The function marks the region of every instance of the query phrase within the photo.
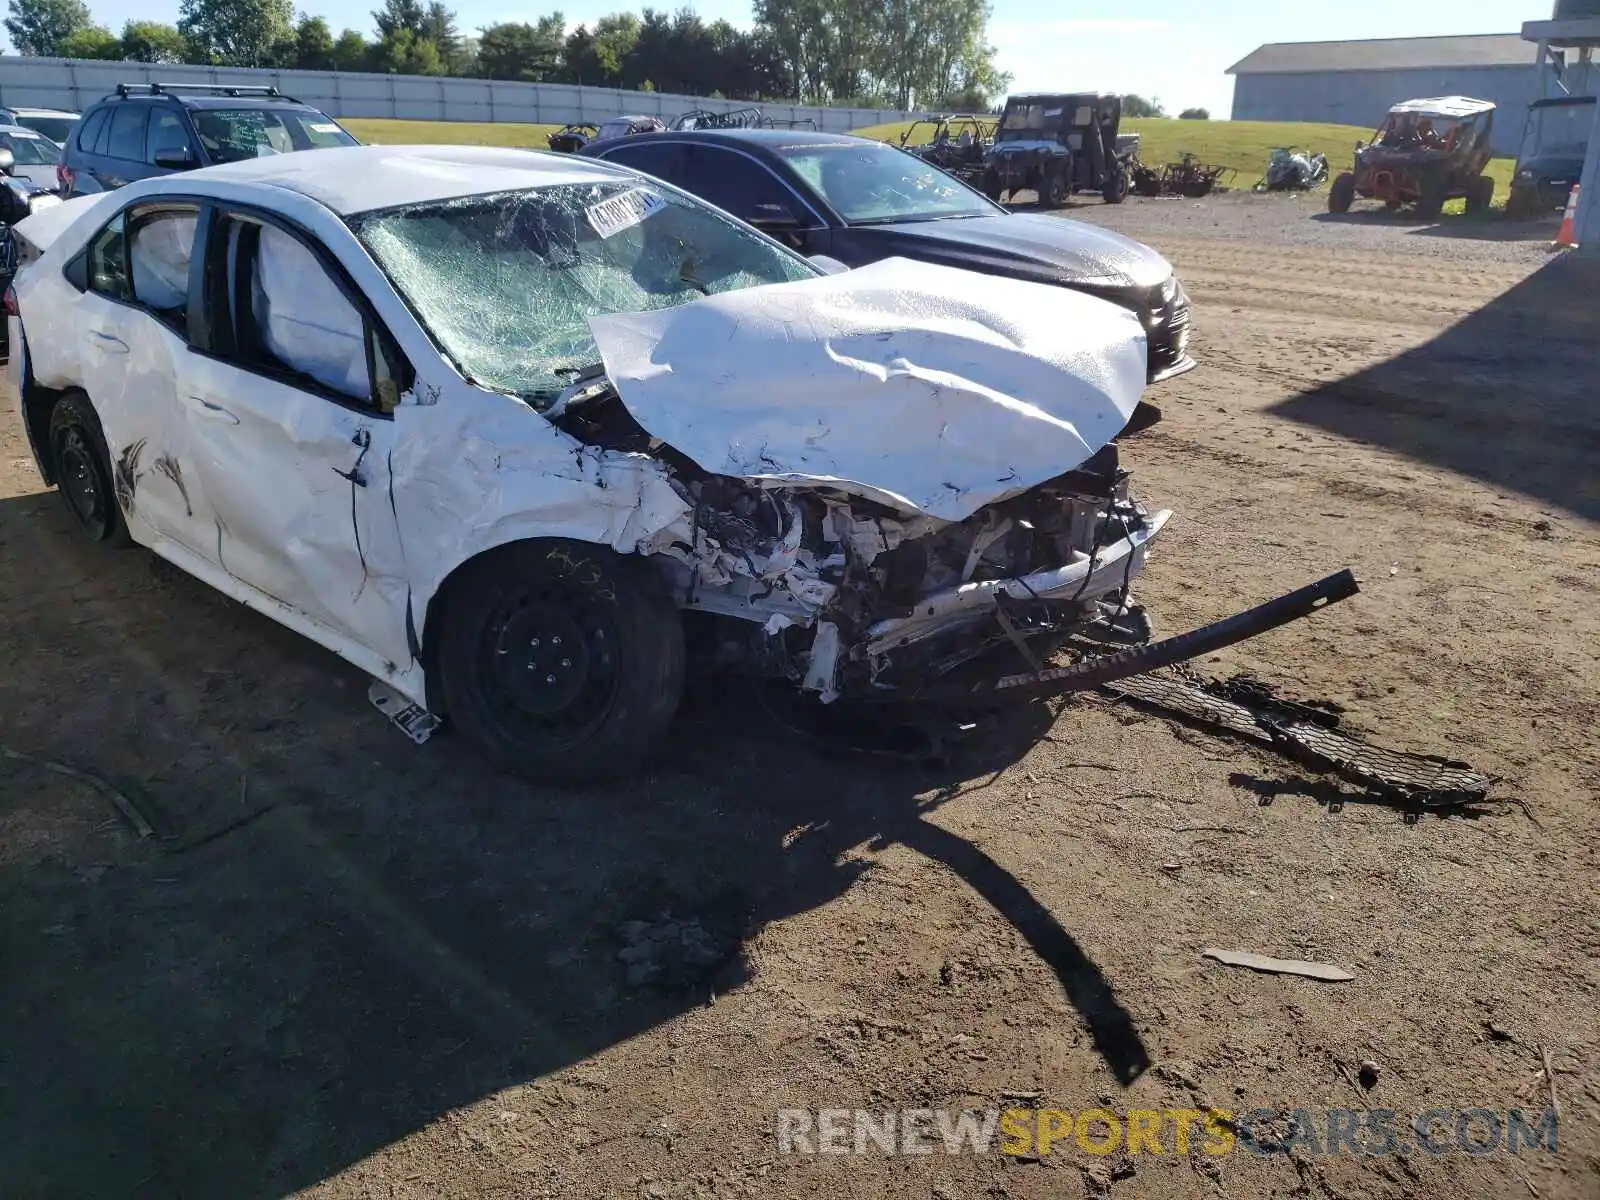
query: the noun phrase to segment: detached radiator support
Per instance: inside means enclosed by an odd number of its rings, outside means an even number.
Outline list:
[[[985,704],[1000,699],[1052,696],[1085,690],[1180,663],[1238,643],[1307,616],[1320,609],[1356,595],[1360,589],[1352,572],[1347,568],[1320,581],[1213,624],[1159,642],[1105,656],[1094,657],[1067,667],[1047,669],[1036,673],[1008,676],[972,686],[927,688],[903,700]]]

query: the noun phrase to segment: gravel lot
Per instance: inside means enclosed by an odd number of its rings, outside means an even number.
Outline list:
[[[1247,669],[1296,693],[1342,704],[1348,724],[1388,745],[1461,757],[1501,778],[1495,795],[1526,802],[1422,819],[1380,804],[1338,802],[1279,758],[1097,699],[1026,711],[937,766],[844,752],[722,681],[701,680],[657,769],[631,786],[560,794],[499,779],[448,736],[414,748],[370,710],[355,671],[138,551],[107,553],[77,543],[9,427],[0,445],[0,731],[12,751],[92,771],[126,791],[159,830],[141,841],[93,787],[30,763],[0,758],[0,1193],[22,1197],[601,1197],[1237,1197],[1593,1198],[1600,1193],[1600,820],[1600,421],[1595,408],[1600,267],[1546,258],[1544,229],[1444,222],[1437,236],[1383,216],[1317,220],[1318,200],[1233,196],[1077,208],[1070,215],[1124,229],[1168,253],[1197,299],[1200,369],[1157,390],[1166,419],[1123,451],[1139,495],[1177,511],[1143,591],[1162,633],[1212,620],[1348,564],[1364,582],[1362,596],[1200,665],[1217,674]],[[1195,1148],[1104,1160],[1066,1141],[1045,1157],[778,1155],[778,1108],[1047,1107],[1293,1109],[1543,1108],[1553,1088],[1562,1109],[1558,1153],[1210,1156]],[[1207,945],[1336,963],[1356,976],[1344,984],[1248,973],[1200,957]]]
[[[1107,225],[1160,248],[1172,240],[1244,241],[1292,252],[1309,251],[1331,254],[1411,255],[1441,258],[1462,256],[1474,263],[1501,263],[1532,268],[1546,261],[1560,221],[1554,216],[1547,220],[1508,221],[1497,213],[1480,219],[1448,215],[1435,222],[1422,221],[1406,211],[1390,215],[1380,205],[1359,201],[1349,214],[1337,215],[1326,212],[1326,191],[1307,194],[1269,195],[1236,191],[1196,201],[1181,199],[1131,200],[1116,210],[1086,196],[1075,200],[1069,215]]]

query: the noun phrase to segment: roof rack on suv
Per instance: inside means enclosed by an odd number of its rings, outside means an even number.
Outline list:
[[[117,85],[116,94],[123,98],[137,94],[157,96],[174,93],[197,92],[235,97],[242,96],[259,96],[282,99],[297,103],[294,99],[281,93],[275,86],[171,83],[125,83]]]

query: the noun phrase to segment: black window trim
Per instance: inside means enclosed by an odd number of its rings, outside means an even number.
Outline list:
[[[191,263],[189,352],[285,386],[296,388],[362,415],[384,420],[394,420],[394,410],[381,409],[377,394],[377,373],[373,355],[375,342],[382,343],[399,396],[415,387],[416,369],[388,327],[342,265],[314,234],[282,215],[249,203],[212,198],[204,200],[208,210],[196,235],[201,251]],[[299,241],[318,261],[340,292],[362,316],[369,394],[365,401],[355,399],[303,374],[276,370],[240,359],[235,348],[216,348],[215,337],[219,320],[232,323],[227,313],[215,311],[225,300],[225,291],[217,293],[215,273],[225,267],[228,250],[225,231],[230,217],[274,227]]]
[[[823,232],[831,228],[812,202],[789,180],[760,157],[742,148],[719,142],[710,142],[684,138],[674,138],[664,134],[637,135],[640,139],[647,138],[652,145],[673,145],[682,150],[698,147],[735,154],[748,160],[764,171],[798,201],[802,211],[810,216],[817,224],[784,231],[798,234]],[[612,160],[610,155],[629,148],[625,140],[618,145],[595,155],[605,161],[614,161],[616,165],[627,168],[628,164],[620,159]],[[701,202],[720,208],[691,189],[685,179],[672,185]],[[730,214],[745,224],[750,223],[736,214]]]

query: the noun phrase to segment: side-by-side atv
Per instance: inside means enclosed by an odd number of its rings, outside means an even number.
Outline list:
[[[1493,179],[1483,173],[1490,158],[1495,104],[1460,96],[1406,101],[1394,106],[1370,142],[1357,147],[1353,171],[1340,174],[1329,191],[1329,212],[1347,213],[1357,198],[1383,201],[1391,211],[1411,204],[1422,218],[1438,217],[1446,201],[1465,198],[1468,213],[1487,212],[1494,193]]]
[[[1098,191],[1109,205],[1123,202],[1129,190],[1131,153],[1122,153],[1117,146],[1122,102],[1117,96],[1088,94],[1030,94],[1009,97],[995,134],[995,143],[985,158],[981,189],[995,201],[1024,190],[1034,191],[1042,207],[1059,207],[1076,191]]]
[[[972,184],[980,184],[986,169],[986,160],[994,141],[996,122],[991,118],[968,114],[927,116],[913,123],[900,137],[899,145],[911,153]],[[924,142],[918,135],[927,134],[930,127],[931,133]]]
[[[1568,96],[1542,99],[1530,106],[1505,214],[1514,219],[1529,218],[1561,211],[1567,204],[1572,188],[1579,183],[1595,119],[1596,98],[1592,96]]]

